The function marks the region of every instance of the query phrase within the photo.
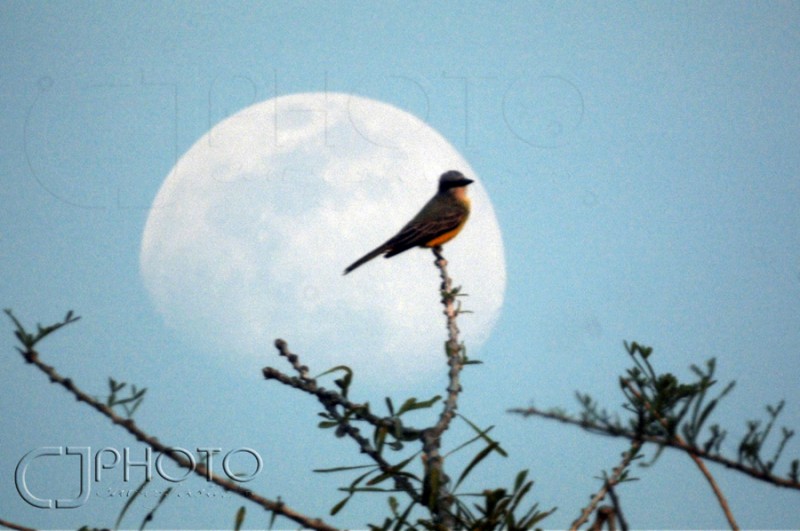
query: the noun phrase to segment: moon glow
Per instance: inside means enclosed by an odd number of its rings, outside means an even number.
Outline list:
[[[489,336],[502,306],[506,277],[501,234],[489,197],[467,162],[440,134],[411,114],[384,103],[347,94],[307,93],[279,97],[248,107],[216,125],[184,154],[164,181],[152,205],[141,241],[140,269],[143,281],[159,314],[177,334],[202,351],[234,360],[255,356],[261,365],[269,364],[274,338],[283,337],[315,374],[342,363],[355,369],[357,381],[369,380],[394,388],[408,378],[423,380],[444,367],[445,320],[439,300],[439,276],[429,249],[412,249],[388,260],[377,258],[345,277],[343,268],[396,233],[435,192],[439,174],[455,168],[476,181],[469,187],[473,213],[460,235],[443,247],[452,279],[468,296],[462,299],[463,307],[473,312],[459,316],[460,336],[473,356]]]

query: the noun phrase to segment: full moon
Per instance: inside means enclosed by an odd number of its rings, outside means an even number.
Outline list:
[[[465,312],[459,316],[460,337],[472,358],[490,357],[479,349],[488,338],[502,306],[506,277],[501,233],[489,198],[472,168],[441,135],[415,116],[385,103],[347,94],[307,93],[279,97],[250,106],[214,126],[183,155],[165,179],[151,207],[142,238],[140,264],[142,278],[154,304],[169,328],[204,355],[225,356],[231,364],[245,359],[286,369],[274,360],[274,338],[283,338],[315,375],[339,364],[352,367],[357,381],[396,389],[444,374],[446,329],[439,293],[440,282],[430,249],[413,249],[387,260],[379,257],[343,277],[345,267],[395,234],[435,192],[439,175],[448,170],[458,170],[475,181],[469,188],[473,211],[462,233],[443,247],[453,281],[467,296],[459,299]]]

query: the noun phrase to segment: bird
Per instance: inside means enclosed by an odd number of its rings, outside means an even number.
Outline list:
[[[465,177],[460,171],[451,170],[442,174],[439,179],[437,193],[428,201],[414,218],[410,221],[394,236],[344,269],[346,275],[365,263],[382,254],[389,258],[416,246],[431,248],[438,247],[454,238],[464,226],[470,214],[470,201],[466,193],[466,187],[475,181]]]

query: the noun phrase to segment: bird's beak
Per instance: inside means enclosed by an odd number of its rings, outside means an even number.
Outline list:
[[[475,181],[467,178],[463,178],[457,182],[458,186],[466,186],[474,182]]]

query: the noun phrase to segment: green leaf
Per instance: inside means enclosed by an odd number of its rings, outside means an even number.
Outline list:
[[[415,478],[412,474],[406,472],[402,472],[402,469],[406,466],[420,454],[420,452],[416,452],[408,458],[395,465],[391,466],[390,469],[367,482],[367,485],[374,485],[380,483],[386,479],[401,476],[410,477]]]
[[[384,444],[395,451],[399,451],[403,449],[404,445],[399,441],[392,441]]]
[[[416,398],[413,397],[406,400],[400,408],[397,413],[398,417],[407,412],[419,409],[428,408],[434,404],[441,399],[441,395],[437,395],[432,398],[428,400],[422,402],[418,402]]]
[[[139,531],[143,531],[147,524],[153,520],[156,511],[165,501],[172,491],[172,487],[169,487],[162,493],[158,501],[154,507],[145,515],[139,528]]]
[[[352,377],[352,370],[348,366],[344,365],[339,365],[325,371],[317,376],[315,377],[318,378],[340,371],[344,372]]]
[[[371,465],[364,465],[346,466],[330,468],[320,469],[313,469],[313,472],[318,473],[329,473],[345,471],[361,469],[370,468],[377,468],[377,465],[369,464]]]
[[[398,517],[396,523],[394,527],[394,531],[400,531],[405,524],[412,509],[417,502],[411,501],[411,502],[403,513],[403,514]]]
[[[137,497],[138,497],[148,482],[146,478],[142,483],[127,500],[119,514],[114,526],[114,530],[118,530],[122,520],[124,516]]]
[[[242,505],[237,511],[235,518],[234,531],[240,531],[244,521],[246,513],[246,508]]]
[[[492,452],[498,449],[500,444],[496,442],[492,442],[477,454],[468,465],[459,477],[453,489],[454,492],[475,466],[476,466]]]
[[[487,436],[488,432],[495,426],[491,426],[485,430],[482,430],[476,425],[464,416],[460,414],[457,415],[468,424],[476,433],[479,437],[485,440],[488,444],[497,443],[498,445],[496,451],[504,457],[508,457],[507,452],[500,447],[498,442]]]
[[[484,433],[477,435],[461,444],[453,449],[449,451],[445,454],[445,457],[449,457],[449,456],[454,454],[466,447],[474,443],[479,440],[482,440],[482,435],[488,434],[495,426],[491,426],[482,432]]]
[[[385,399],[389,413],[389,416],[395,416],[394,409],[394,407],[392,401],[389,397],[386,397]]]
[[[518,492],[519,490],[526,478],[528,473],[528,469],[526,469],[519,472],[515,479],[514,486],[514,492]]]
[[[353,494],[362,492],[377,493],[389,493],[398,492],[398,490],[393,488],[365,487],[341,487],[337,489],[340,491],[351,493]]]
[[[388,433],[388,428],[382,425],[375,430],[374,434],[373,441],[375,445],[376,452],[380,455],[382,451],[386,437]]]
[[[335,516],[346,504],[350,499],[353,495],[351,494],[346,497],[333,506],[330,512],[330,516]]]
[[[15,335],[27,350],[30,350],[42,339],[53,332],[63,327],[80,319],[80,317],[74,317],[71,311],[69,311],[64,321],[43,327],[40,323],[36,323],[37,333],[35,336],[27,332],[19,320],[15,317],[10,309],[4,309],[5,312],[13,322],[16,328]]]

